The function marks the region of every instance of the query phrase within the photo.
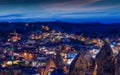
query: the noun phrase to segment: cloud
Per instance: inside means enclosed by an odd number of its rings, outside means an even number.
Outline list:
[[[45,8],[52,9],[65,9],[65,8],[69,9],[73,9],[77,7],[83,7],[89,4],[91,4],[97,2],[99,0],[71,0],[69,1],[61,2],[57,3],[53,3],[45,5],[44,8],[47,9]]]
[[[107,3],[112,3],[107,0],[106,1],[100,0],[76,0],[72,1],[74,0],[71,1],[62,2],[56,3],[48,4],[43,7],[43,10],[44,8],[46,12],[52,12],[53,10],[53,14],[55,12],[62,12],[60,13],[65,12],[79,12],[77,13],[82,12],[86,12],[91,11],[89,12],[94,11],[103,11],[108,9],[112,9],[111,10],[115,8],[120,7],[120,5],[109,5],[111,4],[107,5]],[[104,2],[106,3],[103,3]]]
[[[53,17],[55,19],[65,19],[69,18],[74,19],[88,19],[95,18],[93,19],[99,18],[103,18],[107,17],[112,18],[112,17],[117,18],[115,17],[120,17],[120,0],[49,0],[51,1],[45,0],[14,0],[0,0],[0,19],[29,19],[27,18],[36,19],[51,19],[52,21]],[[117,1],[119,2],[116,2]]]
[[[8,14],[10,15],[6,15],[0,16],[0,18],[4,18],[15,17],[23,17],[22,14]]]

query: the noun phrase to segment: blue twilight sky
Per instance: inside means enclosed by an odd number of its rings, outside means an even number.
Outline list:
[[[0,21],[31,21],[29,22],[38,21],[53,21],[57,20],[69,22],[104,22],[108,23],[115,22],[120,22],[120,0],[0,0]]]

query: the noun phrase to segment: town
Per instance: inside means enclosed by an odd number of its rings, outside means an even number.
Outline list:
[[[59,28],[53,28],[47,24],[42,24],[36,23],[39,25],[34,25],[34,23],[14,23],[8,22],[10,23],[0,23],[3,24],[3,27],[1,26],[0,39],[0,75],[120,75],[119,71],[120,69],[119,65],[120,59],[119,60],[120,54],[120,38],[118,34],[111,34],[107,35],[101,34],[97,34],[85,35],[85,33],[75,33],[71,31],[67,32],[65,32],[65,26],[62,27],[63,31],[60,31]],[[55,24],[58,23],[57,21]],[[77,30],[77,29],[78,28],[74,29]],[[65,23],[60,23],[63,24]]]

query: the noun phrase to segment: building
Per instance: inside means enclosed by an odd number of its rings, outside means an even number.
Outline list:
[[[40,74],[41,75],[50,75],[50,74],[53,70],[57,68],[57,67],[53,59],[50,59],[50,60],[45,67],[43,67],[38,70]]]
[[[63,69],[63,65],[64,65],[62,56],[60,55],[60,51],[56,51],[56,58],[54,59],[58,69]]]

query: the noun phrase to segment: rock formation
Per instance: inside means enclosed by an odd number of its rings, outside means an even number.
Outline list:
[[[113,54],[113,52],[111,48],[109,43],[105,42],[105,43],[98,54],[97,54],[96,58],[97,70],[97,75],[115,75],[115,58]]]
[[[88,55],[90,54],[82,51],[81,51],[75,58],[72,62],[69,70],[69,75],[92,75],[94,70],[93,61],[90,55]]]

